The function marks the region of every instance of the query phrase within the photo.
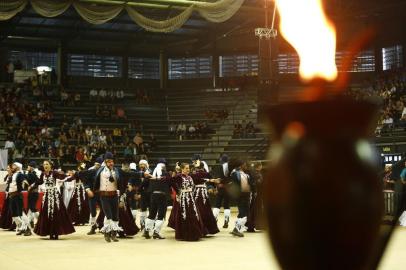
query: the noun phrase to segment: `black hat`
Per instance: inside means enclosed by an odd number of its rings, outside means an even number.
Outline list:
[[[194,154],[191,159],[192,161],[201,160],[201,155],[199,154]]]
[[[96,158],[95,163],[103,164],[101,163],[103,163],[103,159],[100,155],[100,157]]]
[[[104,156],[104,160],[113,160],[114,158],[113,154],[110,152],[106,152]]]
[[[229,160],[229,159],[228,155],[224,154],[220,157],[220,163],[223,163],[221,164],[228,162]]]
[[[28,165],[29,166],[35,168],[37,165],[35,161],[30,161]]]

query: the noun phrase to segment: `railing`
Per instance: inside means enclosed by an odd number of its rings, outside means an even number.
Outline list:
[[[247,150],[247,153],[265,153],[268,151],[269,145],[269,135],[267,134],[262,134],[262,139],[251,147],[251,148]],[[261,159],[264,157],[258,158],[260,157],[256,156],[256,159]]]

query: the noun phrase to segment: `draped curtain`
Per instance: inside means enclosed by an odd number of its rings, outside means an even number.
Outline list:
[[[94,24],[103,24],[115,18],[124,10],[134,22],[143,28],[148,31],[166,33],[174,31],[183,26],[195,10],[197,12],[208,21],[218,23],[223,22],[230,19],[239,9],[245,0],[220,0],[212,3],[204,2],[195,2],[175,16],[164,20],[156,20],[152,18],[148,18],[137,11],[134,6],[124,4],[120,5],[87,3],[73,0],[0,0],[0,21],[9,20],[24,9],[29,2],[35,11],[43,17],[55,17],[62,14],[72,5],[80,16],[89,23]]]

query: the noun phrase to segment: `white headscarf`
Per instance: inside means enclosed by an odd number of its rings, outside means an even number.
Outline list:
[[[136,163],[132,162],[134,163],[130,163],[129,168],[132,170],[136,170],[137,168]]]
[[[23,169],[23,165],[22,164],[18,162],[14,162],[13,165],[16,165],[14,166],[18,167],[18,171],[21,171]]]
[[[149,169],[149,164],[147,160],[142,159],[142,160],[139,161],[139,165],[143,165],[141,164],[145,165],[146,169],[150,170]]]
[[[160,178],[162,175],[162,168],[166,166],[164,163],[158,163],[156,167],[153,172],[153,177],[156,178]]]

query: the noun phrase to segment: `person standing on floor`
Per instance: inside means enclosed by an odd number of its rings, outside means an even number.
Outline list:
[[[200,155],[194,155],[193,159],[193,170],[191,176],[195,185],[193,193],[197,208],[202,218],[206,234],[215,234],[219,232],[216,219],[213,214],[207,190],[206,183],[219,183],[221,179],[212,179],[211,175],[206,171],[204,164],[200,159],[201,159]]]
[[[243,233],[246,229],[245,225],[247,221],[249,211],[249,207],[250,197],[251,192],[255,192],[255,184],[251,178],[248,173],[248,167],[247,162],[243,161],[238,161],[235,169],[231,173],[231,177],[233,185],[233,194],[236,196],[238,204],[238,214],[234,229],[231,233],[235,236],[242,237],[245,235]]]
[[[250,174],[252,181],[255,185],[255,190],[251,192],[250,198],[249,211],[247,223],[247,232],[254,232],[258,229],[261,229],[261,224],[258,224],[258,220],[261,221],[261,217],[264,217],[263,211],[264,205],[262,200],[262,196],[260,193],[262,190],[263,179],[262,170],[262,162],[257,162],[252,165],[252,169]]]
[[[37,208],[37,203],[39,196],[38,188],[37,188],[29,190],[28,193],[28,210],[29,208],[27,215],[29,219],[29,223],[31,228],[33,229],[34,227],[34,220],[38,220],[39,214],[39,212]],[[36,161],[32,161],[28,163],[27,169],[26,174],[25,174],[28,186],[34,185],[38,180],[39,182],[39,177],[41,173],[38,169],[36,169]]]
[[[230,201],[229,188],[231,180],[229,170],[229,157],[225,154],[221,156],[220,161],[221,166],[218,168],[218,172],[215,174],[220,178],[220,182],[217,186],[217,192],[215,206],[213,209],[214,216],[217,221],[222,205],[224,208],[224,223],[223,228],[228,228],[228,226],[231,214],[230,205]]]
[[[85,190],[85,186],[84,184],[85,180],[80,178],[76,178],[73,187],[73,191],[71,195],[67,210],[70,217],[72,221],[75,225],[83,225],[88,223],[90,214],[88,198],[87,194]],[[81,162],[78,167],[78,171],[86,170],[86,162]]]
[[[4,202],[2,210],[0,214],[0,228],[2,229],[9,230],[11,231],[15,229],[15,225],[12,218],[12,212],[10,208],[10,198],[6,195]],[[7,165],[7,174],[4,179],[4,181],[6,184],[12,181],[12,179],[11,178],[13,174],[12,169],[12,164]]]
[[[71,174],[69,177],[60,171],[53,170],[53,162],[46,160],[43,163],[43,170],[37,182],[29,187],[29,191],[37,189],[39,185],[45,184],[45,189],[42,201],[41,211],[36,225],[34,231],[37,235],[44,236],[49,236],[51,240],[58,240],[59,235],[67,235],[75,232],[72,222],[68,214],[59,188],[57,184],[57,180],[71,181],[74,179]]]
[[[181,171],[181,173],[169,178],[170,185],[176,187],[177,193],[176,199],[179,205],[174,217],[175,237],[177,240],[192,241],[197,241],[205,236],[205,230],[201,216],[197,208],[193,194],[193,190],[195,186],[192,178],[190,175],[190,167],[188,163],[182,163],[179,168],[175,169]]]
[[[405,161],[405,166],[401,172],[400,177],[395,183],[395,194],[396,204],[398,208],[397,211],[400,213],[402,213],[399,219],[400,226],[405,227],[406,227],[406,163]]]
[[[9,206],[12,216],[13,221],[16,225],[17,235],[23,235],[27,236],[31,235],[31,231],[28,225],[28,218],[23,218],[23,195],[22,197],[23,184],[25,177],[22,171],[22,163],[14,162],[11,167],[12,176],[8,178],[6,190],[6,194],[9,198]]]
[[[148,185],[149,183],[148,179],[147,179],[143,177],[141,179],[141,184],[139,190],[141,196],[140,201],[140,209],[141,211],[140,216],[140,220],[141,229],[142,231],[145,227],[145,219],[147,218],[148,214],[149,205],[151,200],[151,195],[149,191]],[[142,172],[146,172],[149,174],[151,173],[148,162],[145,160],[140,160],[139,163],[139,171]]]
[[[97,223],[97,205],[101,206],[100,198],[98,192],[93,192],[94,197],[88,197],[88,201],[90,213],[90,224],[91,228],[87,235],[92,235],[96,234],[96,229],[102,227],[102,225]],[[101,166],[103,162],[103,158],[102,157],[98,157],[95,162],[93,166],[89,168],[89,171],[96,170],[98,170]],[[92,184],[93,179],[88,179],[90,178],[85,176],[85,188],[91,186]]]
[[[149,215],[146,220],[145,225],[145,229],[143,235],[146,239],[150,239],[152,234],[153,239],[166,239],[162,236],[161,232],[167,210],[167,200],[170,190],[170,184],[169,180],[171,176],[167,173],[165,165],[161,165],[156,172],[161,177],[157,178],[150,178],[149,181],[148,190],[151,195],[150,207],[149,211]]]
[[[119,201],[123,201],[120,197],[125,195],[125,193],[129,178],[138,179],[140,182],[142,178],[150,176],[148,172],[126,172],[121,169],[114,167],[114,158],[112,153],[106,152],[104,159],[105,166],[101,166],[98,170],[92,170],[84,173],[88,179],[93,179],[91,185],[86,187],[86,191],[91,199],[94,195],[94,191],[98,191],[100,198],[102,208],[105,215],[105,220],[104,225],[101,231],[104,235],[106,242],[118,242],[117,233],[123,230],[119,225],[119,217],[118,213]],[[79,178],[81,174],[79,171]]]

